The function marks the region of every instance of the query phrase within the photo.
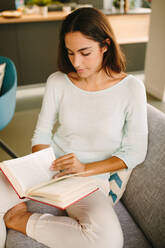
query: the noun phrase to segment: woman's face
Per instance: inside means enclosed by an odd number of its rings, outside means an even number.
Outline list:
[[[66,34],[65,37],[65,45],[68,52],[68,56],[70,60],[78,75],[82,78],[86,78],[98,72],[102,65],[104,52],[107,50],[106,46],[101,48],[99,45],[99,43],[88,38],[80,32],[76,31],[77,32],[71,32]]]

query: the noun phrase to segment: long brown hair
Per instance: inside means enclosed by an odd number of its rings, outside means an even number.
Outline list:
[[[68,15],[62,24],[60,35],[59,45],[58,58],[58,64],[59,70],[67,74],[67,73],[75,71],[75,70],[70,61],[67,52],[65,45],[65,35],[70,32],[74,32],[79,31],[89,39],[93,40],[99,43],[100,47],[107,46],[108,48],[104,55],[103,60],[102,67],[109,76],[112,71],[119,73],[125,71],[126,66],[125,57],[118,44],[111,26],[108,20],[104,14],[100,11],[94,8],[79,8]],[[110,44],[105,41],[109,40]]]

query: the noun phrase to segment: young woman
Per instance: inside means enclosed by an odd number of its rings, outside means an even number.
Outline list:
[[[147,149],[147,130],[146,97],[144,85],[134,77],[125,73],[125,59],[116,40],[111,27],[105,16],[99,11],[93,8],[82,8],[73,12],[64,20],[60,34],[59,53],[58,59],[59,71],[51,75],[48,79],[42,107],[32,142],[32,148],[33,152],[52,146],[57,158],[50,167],[51,170],[59,171],[58,176],[74,173],[82,172],[82,176],[95,176],[100,184],[100,190],[74,204],[66,209],[68,216],[57,216],[28,212],[25,203],[21,203],[7,212],[4,218],[7,227],[23,233],[49,247],[61,248],[66,247],[72,248],[83,247],[95,248],[99,247],[110,248],[121,248],[123,244],[123,236],[118,219],[108,199],[109,185],[108,180],[110,172],[125,169],[132,169],[144,160]],[[58,122],[57,131],[52,135],[53,125]]]

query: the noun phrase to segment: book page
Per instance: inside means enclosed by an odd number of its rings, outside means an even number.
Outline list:
[[[88,190],[88,188],[91,192],[91,186],[92,188],[92,189],[97,188],[96,181],[94,178],[84,177],[70,177],[59,181],[55,181],[48,185],[41,187],[40,188],[29,192],[29,195],[34,196],[40,196],[47,197],[50,199],[56,200],[63,199],[67,199],[74,195],[75,194],[81,197],[81,193],[85,190]]]
[[[47,204],[64,210],[65,209],[71,205],[85,197],[86,197],[92,193],[93,193],[98,190],[98,188],[94,189],[91,186],[91,190],[87,189],[89,190],[84,189],[81,193],[81,195],[77,194],[71,195],[69,199],[65,199],[65,198],[58,200],[57,198],[56,200],[48,199],[47,197],[37,196],[31,196],[31,195],[26,198],[39,202]]]
[[[24,197],[24,192],[21,187],[18,181],[10,172],[7,167],[3,162],[0,162],[0,169],[8,181],[9,181],[13,188],[16,192],[20,198]]]
[[[99,188],[98,187],[94,178],[80,177],[72,177],[56,182],[55,182],[46,186],[30,192],[27,196],[27,198],[33,199],[50,204],[63,208],[65,208],[70,205],[95,191]]]
[[[52,148],[50,147],[40,151],[30,154],[26,156],[10,160],[4,161],[3,164],[5,164],[8,168],[8,169],[16,179],[19,183],[21,187],[24,192],[30,188],[38,184],[40,184],[51,179],[56,173],[50,170],[50,167],[53,160],[55,160],[55,156]]]
[[[67,178],[78,176],[81,176],[83,174],[84,176],[84,172],[80,172],[80,173],[65,175],[61,177],[52,179],[48,181],[44,182],[40,184],[38,184],[33,187],[29,188],[26,192],[27,195],[29,192],[35,191],[35,190],[46,186],[59,181],[63,180]]]

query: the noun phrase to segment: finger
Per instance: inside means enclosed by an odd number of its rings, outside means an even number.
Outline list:
[[[55,163],[66,160],[67,159],[71,158],[75,156],[74,153],[69,153],[71,154],[67,154],[58,158],[59,159],[54,160],[53,163]]]
[[[55,171],[64,170],[69,169],[73,167],[73,163],[68,162],[68,163],[56,165],[52,165],[50,168],[50,170]]]
[[[59,165],[57,166],[58,170],[67,170],[72,168],[72,166],[73,168],[72,163],[67,163],[65,164]]]
[[[69,163],[73,163],[74,161],[74,159],[72,158],[67,158],[67,159],[59,161],[56,161],[55,166],[61,166],[65,165]]]
[[[55,175],[53,178],[56,179],[66,175],[75,174],[73,172],[69,171],[64,171],[62,172],[61,172]]]
[[[53,170],[58,170],[68,168],[68,167],[73,165],[74,161],[73,158],[70,158],[56,162],[55,163],[51,165],[50,169]]]

